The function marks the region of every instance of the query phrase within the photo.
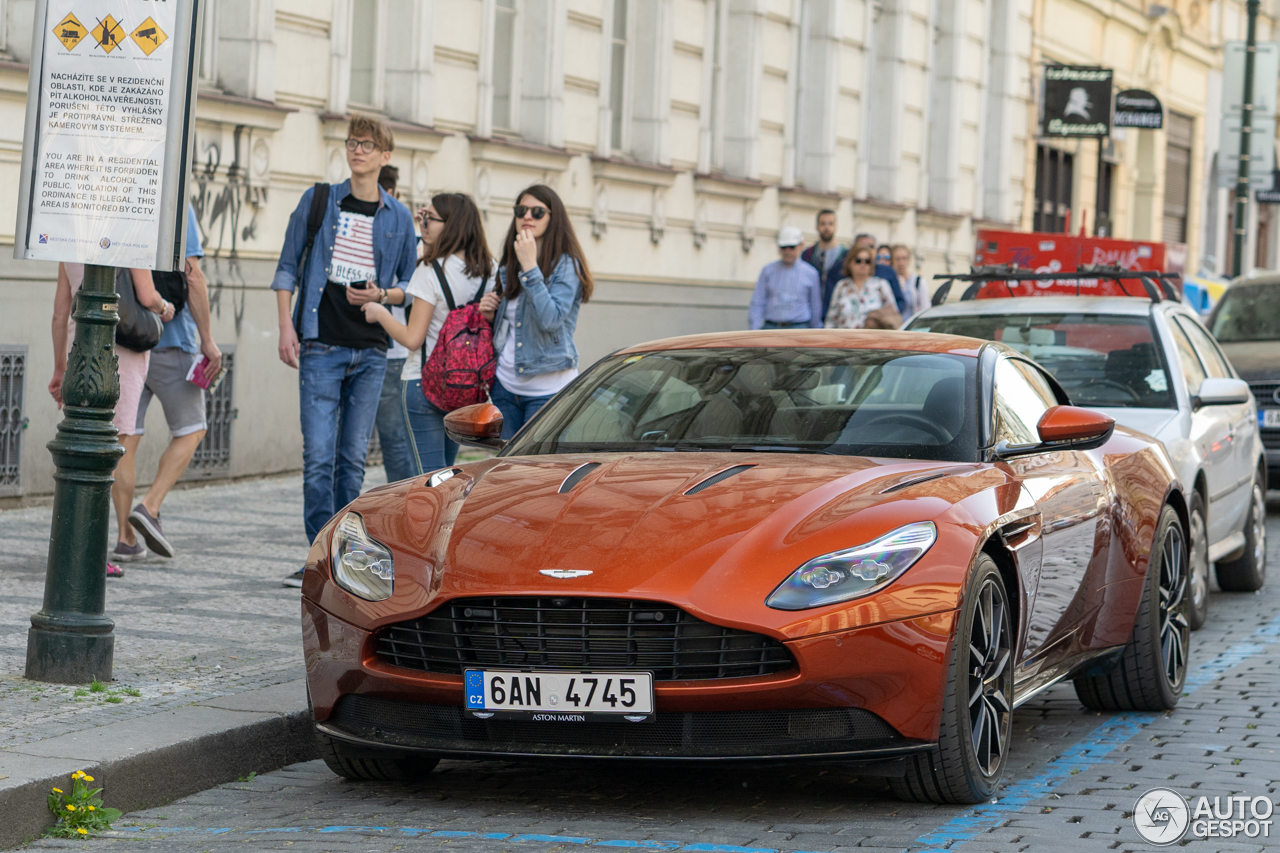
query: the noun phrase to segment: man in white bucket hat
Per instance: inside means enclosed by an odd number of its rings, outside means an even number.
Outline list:
[[[780,229],[777,239],[780,259],[765,266],[759,275],[749,310],[749,328],[754,330],[804,327],[819,328],[823,327],[821,284],[816,270],[812,265],[799,262],[804,237],[798,227],[787,226]]]

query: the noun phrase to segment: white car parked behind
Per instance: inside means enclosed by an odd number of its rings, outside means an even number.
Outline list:
[[[1218,584],[1225,591],[1253,591],[1262,587],[1265,577],[1266,463],[1253,396],[1192,310],[1179,303],[1136,297],[1033,296],[974,299],[934,306],[912,320],[907,329],[964,335],[999,341],[1029,355],[1052,373],[1076,405],[1105,412],[1121,424],[1162,440],[1192,498],[1189,513],[1192,576],[1190,620],[1193,629],[1202,626],[1208,609],[1208,564],[1215,561]]]

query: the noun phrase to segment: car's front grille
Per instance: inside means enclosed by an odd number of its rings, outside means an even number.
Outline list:
[[[1280,450],[1280,430],[1274,429],[1261,429],[1260,434],[1263,446],[1267,450]]]
[[[1268,382],[1252,382],[1248,383],[1259,408],[1273,408],[1279,405],[1274,396],[1277,389],[1280,389],[1280,382],[1266,381]]]
[[[607,722],[555,723],[496,719],[475,720],[458,707],[429,705],[364,695],[344,695],[328,723],[345,732],[390,746],[470,752],[623,756],[759,756],[826,753],[899,746],[904,741],[890,725],[871,711],[855,708],[658,713],[653,723]]]
[[[563,597],[456,599],[417,619],[388,627],[377,634],[377,654],[391,665],[433,672],[460,674],[465,668],[504,667],[620,671],[651,671],[657,681],[717,679],[766,675],[792,667],[794,658],[783,644],[767,636],[706,623],[671,605],[646,601]]]

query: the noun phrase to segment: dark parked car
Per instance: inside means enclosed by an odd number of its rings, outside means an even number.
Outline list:
[[[1266,452],[1270,487],[1280,487],[1280,274],[1273,273],[1241,279],[1229,287],[1211,314],[1208,326],[1241,378],[1248,381],[1257,403],[1260,432]]]

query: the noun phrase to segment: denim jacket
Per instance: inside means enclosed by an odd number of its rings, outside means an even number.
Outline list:
[[[515,363],[517,373],[529,375],[557,372],[578,366],[578,354],[573,340],[582,296],[581,284],[572,258],[564,254],[557,263],[549,280],[545,279],[539,268],[520,274],[521,289],[515,319],[505,318],[509,302],[504,296],[497,309],[494,320],[496,351],[501,352],[508,335],[514,333],[516,342]],[[499,269],[499,280],[506,292],[506,267]]]
[[[412,217],[407,207],[380,188],[380,201],[373,225],[374,260],[378,275],[377,285],[387,290],[409,280],[417,263],[416,234]],[[318,309],[330,272],[341,201],[351,194],[350,179],[331,186],[328,206],[308,260],[303,293],[300,297],[301,320],[299,338],[305,340],[318,338]],[[277,269],[271,285],[272,290],[295,291],[299,276],[298,266],[306,243],[307,226],[314,186],[304,192],[289,221]],[[299,308],[295,306],[295,318]]]

